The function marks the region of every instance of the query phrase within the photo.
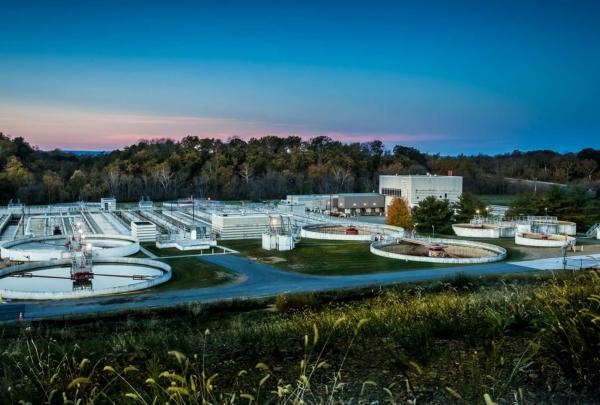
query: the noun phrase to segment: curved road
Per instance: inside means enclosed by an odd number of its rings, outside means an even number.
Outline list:
[[[311,292],[332,290],[344,288],[377,286],[398,283],[445,279],[454,277],[459,274],[474,276],[491,275],[505,273],[519,273],[539,270],[503,262],[480,265],[473,265],[439,268],[345,276],[312,276],[280,270],[273,266],[258,263],[242,256],[230,255],[201,256],[197,259],[225,267],[238,274],[239,278],[236,282],[214,287],[162,292],[149,291],[134,294],[59,301],[17,301],[0,304],[0,322],[16,321],[21,311],[27,320],[55,318],[77,315],[87,315],[135,309],[158,308],[190,303],[205,303],[225,300],[266,297],[291,292]]]

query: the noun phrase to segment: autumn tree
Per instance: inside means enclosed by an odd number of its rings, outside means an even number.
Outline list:
[[[387,224],[401,227],[406,230],[409,231],[413,230],[414,226],[411,210],[406,200],[402,198],[394,197],[388,209],[386,219]]]
[[[42,181],[47,191],[48,202],[57,202],[62,200],[66,195],[64,183],[60,176],[55,172],[51,171],[47,171],[42,177]]]
[[[82,197],[82,190],[85,185],[87,180],[85,174],[81,170],[77,169],[73,173],[68,180],[67,189],[70,195],[71,199],[75,200]]]
[[[0,174],[0,181],[2,190],[6,196],[11,198],[16,196],[18,189],[30,183],[31,175],[29,171],[17,156],[10,156],[4,169]]]

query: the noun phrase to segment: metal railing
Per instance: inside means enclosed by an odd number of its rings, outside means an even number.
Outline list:
[[[472,224],[486,224],[504,226],[513,226],[517,224],[530,224],[537,223],[554,224],[558,224],[558,218],[555,216],[527,216],[507,217],[485,216],[480,215],[476,215],[470,222]]]
[[[594,238],[596,235],[600,227],[600,223],[596,223],[586,232],[586,236],[592,238]]]
[[[575,270],[596,269],[600,269],[600,258],[591,255],[584,257],[579,257],[571,258],[566,255],[563,259],[563,269],[567,270],[568,269]]]

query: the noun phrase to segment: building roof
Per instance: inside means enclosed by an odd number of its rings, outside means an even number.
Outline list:
[[[375,196],[379,196],[380,194],[376,192],[369,192],[365,193],[342,193],[338,194],[339,196],[352,197],[362,197]]]
[[[452,175],[453,176],[444,175],[428,174],[422,175],[424,174],[420,174],[400,175],[396,174],[394,175],[381,175],[378,177],[396,177],[417,178],[462,178],[462,176]]]

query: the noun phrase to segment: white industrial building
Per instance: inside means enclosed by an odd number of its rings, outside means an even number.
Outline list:
[[[387,208],[394,197],[400,197],[405,199],[411,207],[417,206],[423,200],[428,197],[432,196],[439,199],[445,199],[452,203],[457,202],[462,192],[462,184],[463,180],[462,176],[441,176],[426,174],[428,175],[379,175],[379,193],[385,196],[385,203]]]
[[[116,210],[116,208],[117,204],[116,199],[111,197],[112,198],[101,198],[100,207],[101,210],[111,212]]]
[[[347,215],[379,215],[383,214],[385,206],[385,196],[375,193],[345,193],[339,195],[337,202],[337,211]]]
[[[263,234],[269,231],[272,226],[272,215],[265,212],[239,212],[219,213],[213,213],[211,219],[212,229],[218,239],[261,239]],[[292,216],[288,214],[277,214],[280,224],[291,223]]]
[[[131,236],[135,238],[141,242],[155,242],[157,235],[157,228],[155,223],[148,221],[131,221],[130,224],[131,232]]]

